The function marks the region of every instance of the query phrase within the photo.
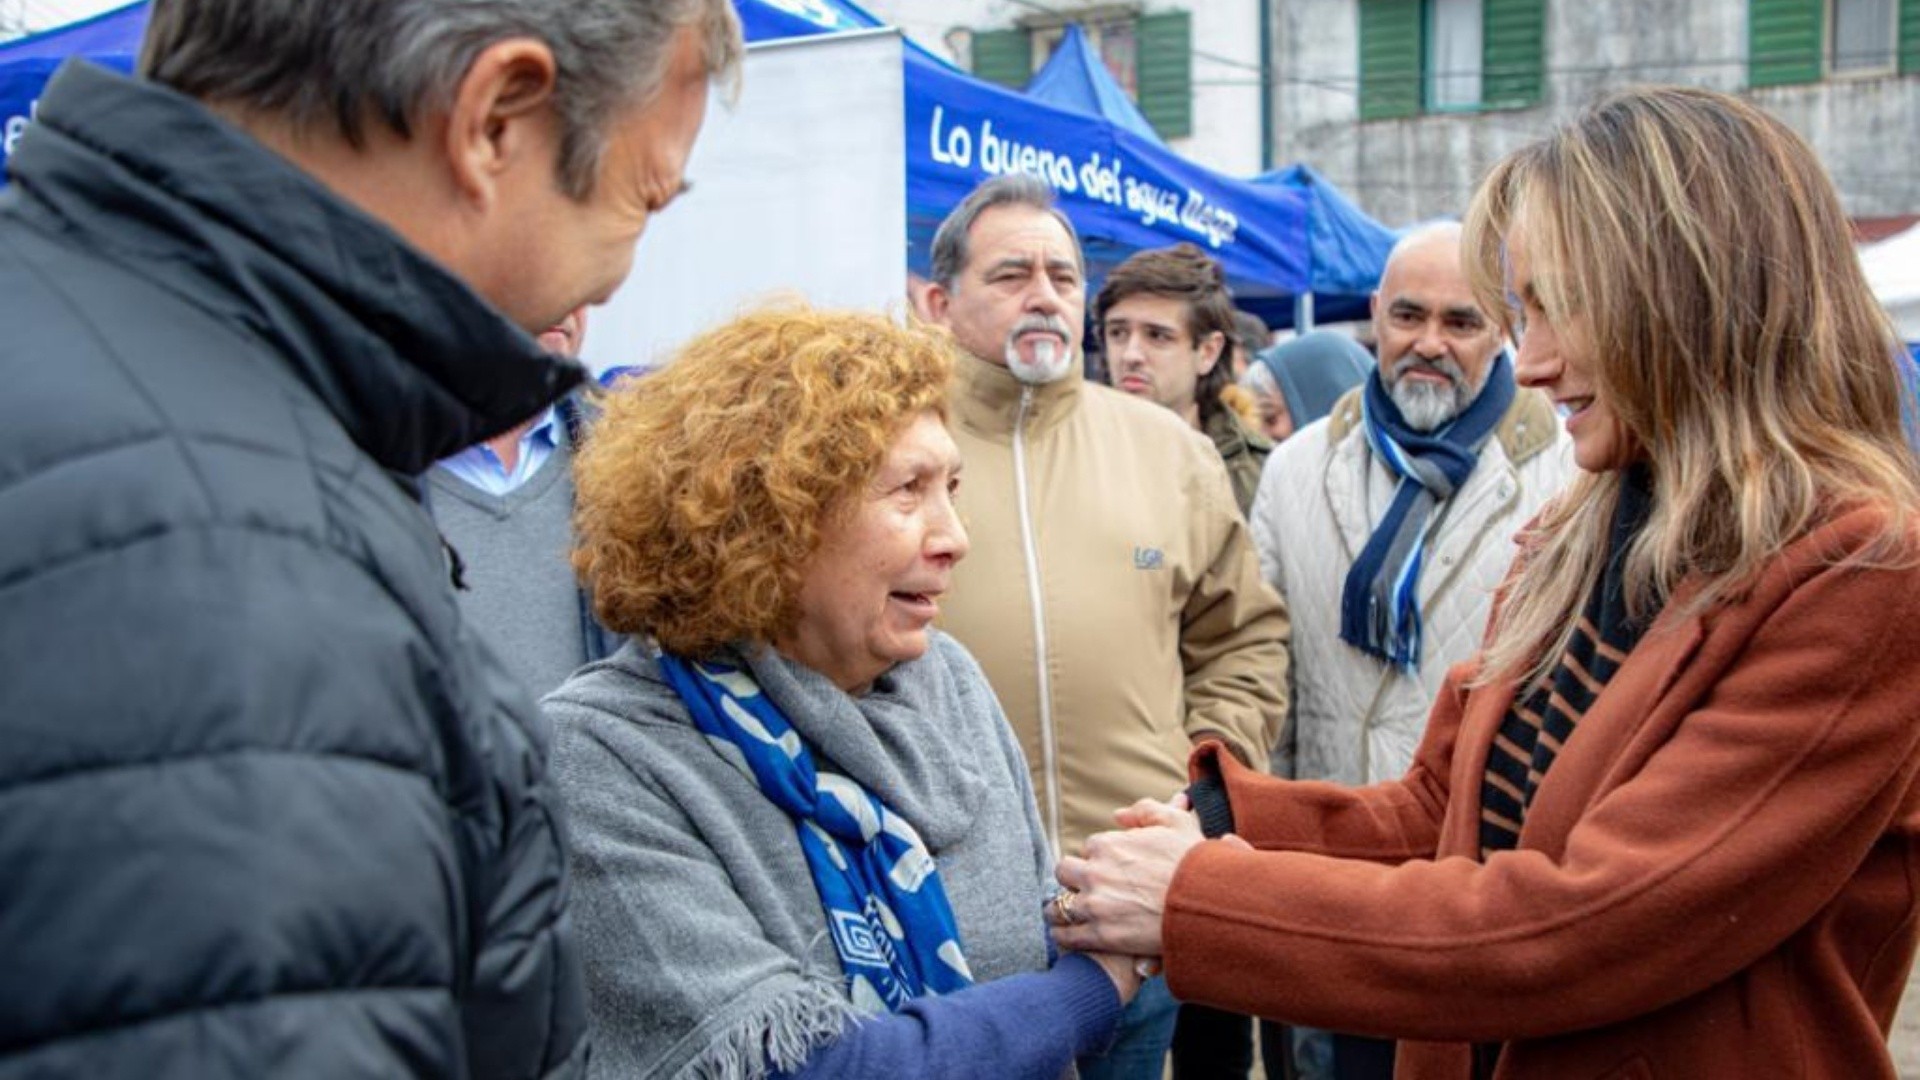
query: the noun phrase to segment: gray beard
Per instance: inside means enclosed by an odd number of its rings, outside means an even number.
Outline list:
[[[1408,426],[1417,431],[1431,432],[1451,421],[1465,409],[1472,399],[1471,391],[1463,385],[1453,384],[1444,387],[1427,382],[1410,382],[1402,378],[1391,386],[1389,393]]]
[[[1396,362],[1390,372],[1393,380],[1388,386],[1389,394],[1409,427],[1417,431],[1431,432],[1452,421],[1476,399],[1481,386],[1474,385],[1457,363],[1449,359],[1428,363],[1409,353]],[[1425,380],[1408,381],[1403,374],[1417,366],[1433,368],[1451,379],[1449,385],[1441,386]]]

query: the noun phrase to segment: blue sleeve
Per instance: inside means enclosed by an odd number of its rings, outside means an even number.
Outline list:
[[[1094,960],[1071,953],[1045,972],[1015,975],[944,996],[918,998],[894,1014],[855,1021],[832,1043],[819,1048],[797,1071],[774,1074],[774,1080],[895,1080],[904,1075],[936,1080],[1058,1080],[1073,1059],[1105,1048],[1121,1017],[1121,1003],[1111,980]]]

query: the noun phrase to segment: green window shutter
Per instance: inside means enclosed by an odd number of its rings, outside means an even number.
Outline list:
[[[1899,21],[1898,70],[1904,74],[1920,74],[1920,0],[1900,0]]]
[[[1192,48],[1191,15],[1184,10],[1141,15],[1137,25],[1136,48],[1137,99],[1142,112],[1158,133],[1165,138],[1177,138],[1192,134]]]
[[[1032,47],[1028,32],[1022,29],[978,31],[972,35],[971,58],[973,73],[982,79],[1017,89],[1023,88],[1032,77]]]
[[[1420,111],[1422,52],[1421,32],[1422,12],[1421,0],[1359,0],[1360,77],[1359,107],[1362,120],[1416,115]]]
[[[1749,85],[1756,87],[1820,81],[1823,73],[1822,52],[1825,18],[1825,0],[1749,0]]]
[[[1483,0],[1483,44],[1482,103],[1489,108],[1524,108],[1539,104],[1542,100],[1545,9],[1543,0]]]

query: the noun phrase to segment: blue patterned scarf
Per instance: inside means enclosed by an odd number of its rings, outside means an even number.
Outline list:
[[[1508,354],[1500,353],[1475,400],[1452,421],[1431,434],[1410,429],[1385,386],[1386,373],[1378,370],[1367,382],[1362,402],[1363,428],[1375,455],[1402,479],[1391,504],[1350,569],[1343,588],[1340,637],[1350,645],[1410,673],[1416,670],[1421,653],[1421,625],[1416,592],[1425,555],[1426,537],[1438,505],[1451,497],[1472,473],[1481,451],[1516,395]]]
[[[660,655],[659,666],[713,748],[755,782],[767,798],[793,818],[856,1007],[892,1011],[924,993],[944,994],[972,985],[955,920],[934,861],[914,828],[848,776],[817,771],[810,751],[777,706],[762,693],[750,674],[721,664],[691,662],[672,655]]]

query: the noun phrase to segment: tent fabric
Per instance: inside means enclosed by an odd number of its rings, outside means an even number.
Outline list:
[[[1903,338],[1920,350],[1920,225],[1916,225],[1876,243],[1862,248],[1859,252],[1862,268],[1875,295],[1894,319]]]
[[[751,42],[758,42],[881,27],[882,22],[856,5],[835,0],[738,0],[735,6],[741,20],[745,39]]]
[[[1118,84],[1092,47],[1078,24],[1069,24],[1054,53],[1022,91],[1030,98],[1059,107],[1100,117],[1128,132],[1156,144],[1165,144],[1137,106]]]
[[[1223,177],[1102,119],[1063,110],[962,74],[917,50],[906,52],[909,267],[926,275],[933,232],[944,215],[984,178],[1018,170],[1039,175],[1055,189],[1059,204],[1080,233],[1090,261],[1090,276],[1136,250],[1190,241],[1219,260],[1242,304],[1263,315],[1259,305],[1284,311],[1307,282],[1305,200],[1295,194]]]
[[[928,274],[932,235],[949,210],[986,177],[1013,171],[1032,172],[1048,181],[1081,237],[1093,281],[1136,250],[1191,240],[1220,260],[1242,304],[1285,325],[1292,293],[1303,287],[1305,217],[1301,198],[1275,198],[1245,182],[1219,176],[1169,151],[1148,128],[1142,136],[1097,114],[1048,103],[978,79],[909,41],[904,48],[907,129],[908,267],[918,275]],[[735,0],[750,42],[879,26],[879,21],[849,0]],[[1102,79],[1123,98],[1102,65],[1082,71],[1091,80]],[[1080,40],[1083,63],[1091,55]]]
[[[1387,257],[1402,231],[1386,227],[1358,207],[1322,175],[1303,163],[1257,176],[1256,183],[1268,184],[1301,193],[1308,201],[1309,229],[1313,289],[1316,294],[1339,295],[1369,295],[1376,287]]]
[[[68,57],[80,55],[125,74],[133,71],[149,12],[144,0],[88,19],[0,45],[0,126],[0,169],[32,116],[37,99],[55,69]]]
[[[1277,326],[1291,325],[1293,295],[1307,286],[1305,199],[1221,176],[1172,152],[1134,110],[1139,129],[1109,119],[1105,112],[1061,106],[979,80],[909,40],[904,46],[907,120],[908,266],[916,274],[928,274],[932,236],[945,214],[984,178],[1011,171],[1033,172],[1047,179],[1080,236],[1093,282],[1137,250],[1190,240],[1219,259],[1241,305]],[[851,0],[735,0],[750,41],[883,25]],[[1080,64],[1079,79],[1107,87],[1092,94],[1132,106],[1077,32],[1069,34],[1048,66]]]

